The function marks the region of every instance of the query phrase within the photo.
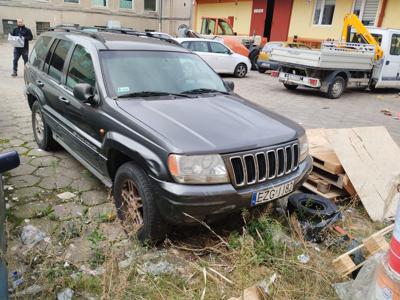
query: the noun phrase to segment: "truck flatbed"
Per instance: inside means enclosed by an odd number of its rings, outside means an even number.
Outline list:
[[[371,45],[331,42],[324,42],[320,50],[295,49],[293,48],[274,48],[270,56],[270,60],[278,63],[282,65],[294,66],[306,68],[332,70],[346,70],[363,71],[372,70],[374,63],[374,59],[375,47]]]

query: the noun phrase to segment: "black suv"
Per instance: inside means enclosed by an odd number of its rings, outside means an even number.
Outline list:
[[[233,212],[283,197],[301,185],[312,168],[304,129],[294,122],[249,102],[233,93],[233,83],[223,81],[200,57],[186,49],[168,41],[134,33],[113,33],[107,32],[89,33],[59,30],[43,33],[37,41],[26,66],[25,78],[27,99],[32,111],[32,123],[35,140],[41,149],[48,150],[59,144],[85,166],[106,185],[113,188],[113,194],[119,217],[136,231],[140,239],[161,239],[165,234],[169,223],[180,224],[195,223],[201,220],[208,222]]]

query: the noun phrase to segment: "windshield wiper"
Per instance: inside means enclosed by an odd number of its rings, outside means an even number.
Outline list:
[[[176,93],[165,92],[155,91],[143,91],[139,92],[134,92],[121,95],[116,98],[128,98],[143,97],[162,96],[173,96],[190,98],[190,96],[184,94]]]
[[[182,92],[182,94],[196,94],[213,93],[220,93],[228,95],[231,93],[227,92],[226,92],[214,89],[200,88],[196,89],[194,89]]]

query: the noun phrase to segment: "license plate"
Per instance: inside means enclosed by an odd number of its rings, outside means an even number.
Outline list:
[[[292,192],[294,188],[294,181],[291,181],[291,182],[281,185],[259,192],[254,192],[252,195],[251,205],[253,206],[262,203],[268,202],[276,199],[286,195]]]
[[[301,80],[301,76],[296,75],[292,74],[287,74],[287,78],[288,80],[299,81]]]

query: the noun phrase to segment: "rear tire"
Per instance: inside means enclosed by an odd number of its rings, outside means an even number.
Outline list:
[[[296,90],[298,87],[298,85],[292,84],[288,84],[284,83],[285,88],[289,90]]]
[[[268,70],[266,68],[258,67],[258,72],[260,73],[264,73]]]
[[[328,88],[327,97],[330,99],[336,99],[340,97],[343,93],[346,87],[346,82],[344,78],[340,76],[336,76],[335,78],[330,84]]]
[[[50,150],[54,150],[60,147],[59,146],[58,143],[54,140],[52,136],[52,132],[50,128],[46,123],[44,119],[41,107],[38,101],[35,101],[32,106],[32,126],[34,138],[39,148],[46,151]]]
[[[118,216],[124,224],[125,230],[134,231],[140,241],[149,241],[155,243],[163,241],[168,230],[167,225],[159,212],[156,200],[156,195],[147,175],[143,170],[132,162],[127,162],[120,167],[116,174],[113,189],[113,194]]]
[[[248,69],[247,71],[247,67],[246,64],[242,63],[239,63],[236,67],[234,71],[234,76],[240,78],[242,78],[246,76]]]

